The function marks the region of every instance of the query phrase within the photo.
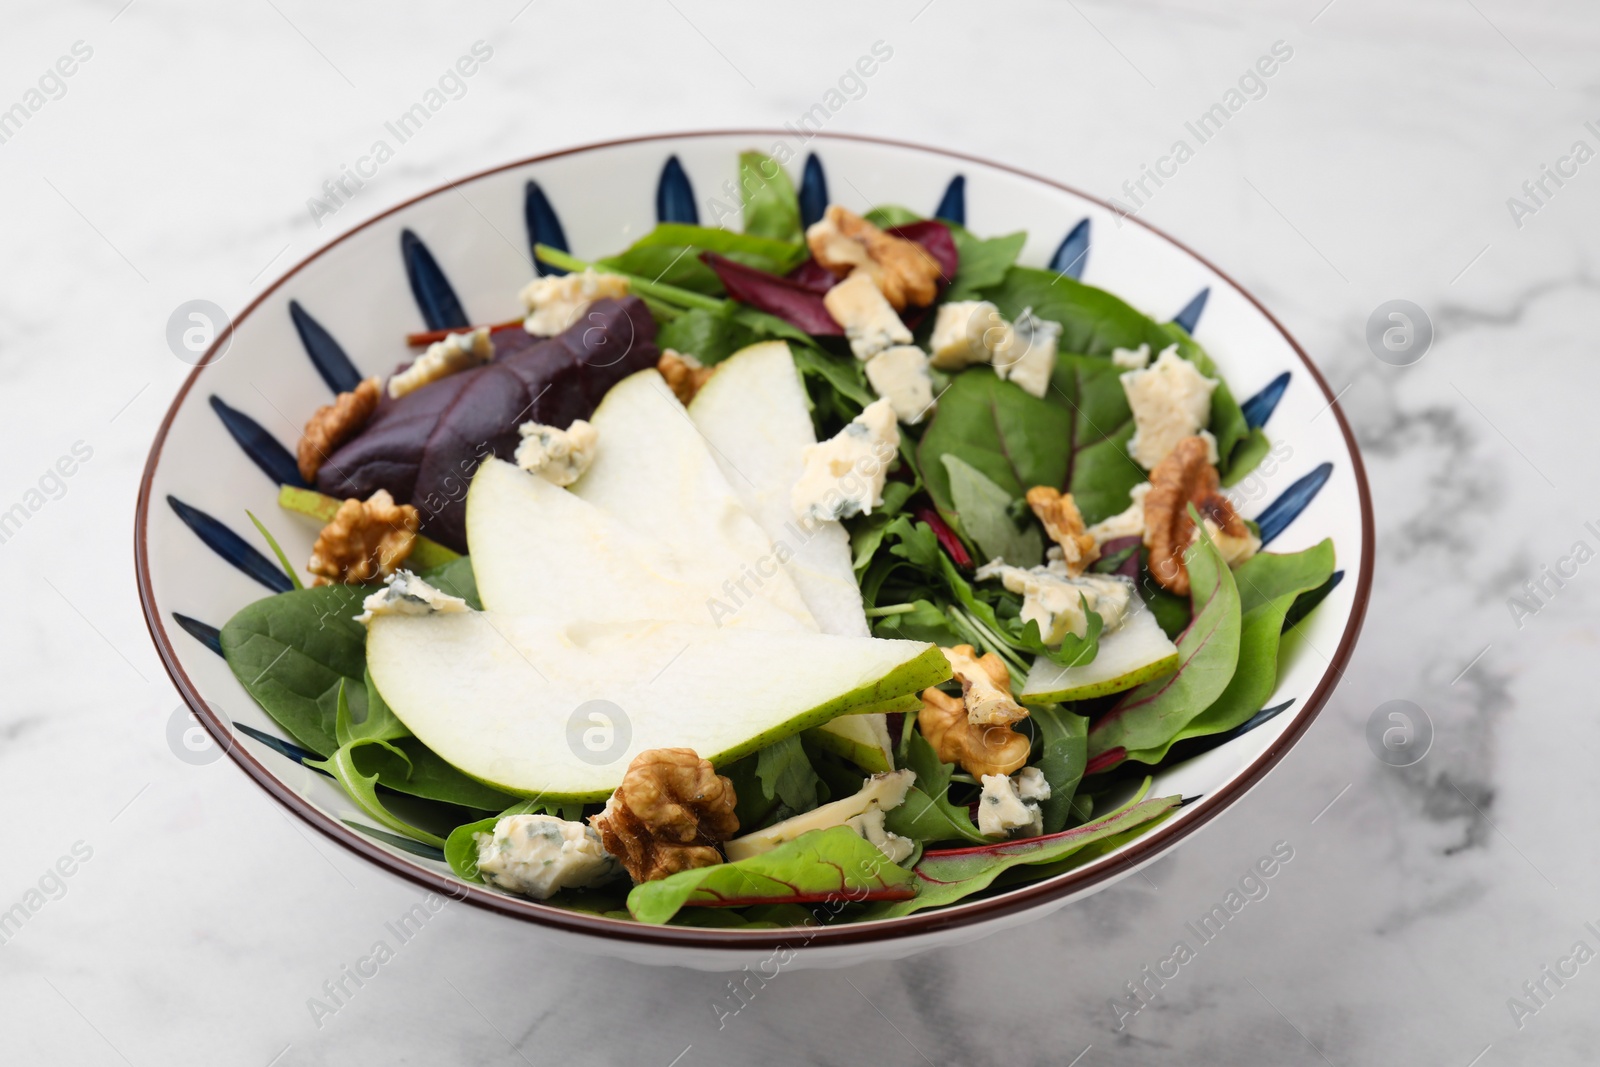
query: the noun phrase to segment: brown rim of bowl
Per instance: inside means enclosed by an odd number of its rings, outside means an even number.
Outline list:
[[[769,129],[728,129],[644,135],[607,141],[546,153],[493,167],[414,196],[363,222],[308,255],[255,298],[218,337],[180,389],[159,427],[141,480],[135,516],[135,567],[143,614],[162,662],[188,706],[236,762],[277,800],[330,839],[395,874],[426,888],[501,914],[570,932],[621,940],[686,948],[750,950],[853,944],[917,935],[994,920],[1117,878],[1200,829],[1261,780],[1307,730],[1341,678],[1364,621],[1372,581],[1374,528],[1370,491],[1358,446],[1333,392],[1300,345],[1264,305],[1217,266],[1165,232],[1137,218],[1128,218],[1194,258],[1243,295],[1284,337],[1327,400],[1346,443],[1361,506],[1362,554],[1356,575],[1351,615],[1326,673],[1277,741],[1229,784],[1191,804],[1183,817],[1159,826],[1105,862],[944,911],[937,910],[889,920],[772,931],[749,931],[657,926],[570,911],[501,894],[406,862],[312,805],[287,786],[232,738],[232,728],[213,713],[181,666],[156,605],[148,567],[147,534],[151,488],[166,436],[180,407],[219,347],[227,342],[234,327],[305,266],[356,233],[413,204],[479,178],[555,158],[622,145],[715,136],[785,137],[785,131]],[[998,169],[1066,192],[1115,212],[1109,203],[1059,182],[972,155],[874,136],[822,133],[813,137],[904,148]]]

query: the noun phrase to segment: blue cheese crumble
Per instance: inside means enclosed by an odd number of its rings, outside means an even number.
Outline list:
[[[629,294],[629,279],[618,275],[596,272],[591,268],[579,273],[541,276],[526,286],[519,293],[529,314],[524,319],[524,329],[531,334],[541,336],[556,336],[579,320],[593,302],[602,299],[621,299]]]
[[[1128,615],[1134,593],[1132,583],[1120,576],[1089,574],[1070,576],[1061,560],[1052,560],[1049,564],[1026,569],[1008,565],[998,558],[979,568],[975,575],[978,580],[999,579],[1007,590],[1024,597],[1020,619],[1038,623],[1041,641],[1048,646],[1060,645],[1069,633],[1082,639],[1087,633],[1087,611],[1094,611],[1102,619],[1102,635],[1115,632]]]
[[[897,345],[909,345],[914,338],[867,270],[859,268],[824,293],[823,302],[828,312],[844,329],[852,351],[857,359],[864,361]]]
[[[985,836],[998,838],[1010,836],[1039,836],[1043,831],[1041,802],[1049,799],[1051,792],[1048,782],[1037,767],[1029,767],[1010,777],[1002,774],[984,775],[978,810],[978,830]]]
[[[919,424],[933,408],[935,400],[927,355],[913,345],[899,345],[877,354],[867,361],[865,371],[869,383],[878,396],[889,401],[899,421],[911,425]]]
[[[1151,365],[1144,369],[1127,371],[1119,376],[1135,422],[1135,433],[1127,445],[1130,456],[1147,470],[1154,469],[1183,438],[1199,435],[1207,440],[1213,465],[1217,462],[1215,438],[1205,428],[1209,421],[1212,394],[1218,384],[1218,380],[1205,377],[1193,363],[1178,354],[1178,346],[1174,344],[1164,349]]]
[[[1035,397],[1045,397],[1057,359],[1057,352],[1062,326],[1056,322],[1039,318],[1029,307],[1023,310],[1014,321],[1002,347],[995,352],[992,359],[997,376],[1004,380],[1011,380]]]
[[[437,613],[459,613],[471,610],[464,599],[443,592],[407,570],[401,569],[386,579],[385,587],[367,596],[363,601],[363,613],[354,619],[365,626],[377,615],[427,615]]]
[[[564,487],[572,485],[588,470],[594,460],[598,444],[598,431],[587,421],[578,418],[565,430],[533,422],[524,423],[519,428],[522,439],[515,453],[515,462],[524,470],[536,474],[557,486]]]
[[[989,362],[995,354],[1013,344],[1013,329],[999,313],[995,305],[988,301],[952,301],[939,306],[930,340],[931,363],[936,369],[954,372],[974,363]]]
[[[890,400],[881,399],[867,406],[856,418],[831,439],[806,447],[803,454],[803,470],[791,493],[791,505],[797,517],[803,520],[832,521],[868,513],[882,504],[882,492],[890,465],[897,455],[900,441],[897,417]]]
[[[597,831],[588,825],[541,814],[521,814],[500,818],[492,833],[474,833],[478,870],[487,883],[514,894],[542,900],[563,889],[592,887],[615,878],[622,867],[616,858],[605,851]]]
[[[433,344],[405,370],[391,377],[388,383],[388,396],[396,399],[454,373],[475,367],[492,360],[495,351],[488,328],[480,328],[474,330],[450,334],[442,340]]]

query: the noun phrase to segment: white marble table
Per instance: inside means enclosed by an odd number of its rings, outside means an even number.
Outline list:
[[[80,0],[11,7],[0,46],[0,110],[20,101],[81,40],[71,78],[44,81],[36,110],[0,144],[0,448],[0,511],[23,499],[74,445],[92,453],[0,547],[8,610],[0,652],[0,911],[43,886],[49,897],[0,947],[0,1059],[7,1063],[298,1065],[359,1063],[878,1064],[1558,1064],[1594,1062],[1600,966],[1570,959],[1576,941],[1599,950],[1600,835],[1593,832],[1600,725],[1594,710],[1598,565],[1581,567],[1528,615],[1507,603],[1600,521],[1592,410],[1600,379],[1593,347],[1600,162],[1561,162],[1578,139],[1600,149],[1593,62],[1600,17],[1580,3],[1306,1],[971,4],[942,0],[761,6],[691,0],[630,4],[603,18],[543,0],[446,5]],[[162,337],[170,310],[196,296],[234,308],[327,236],[444,178],[551,148],[647,131],[792,122],[877,40],[894,58],[828,125],[989,155],[1110,197],[1142,174],[1278,40],[1293,57],[1139,209],[1259,293],[1312,353],[1342,397],[1368,460],[1378,514],[1379,570],[1364,639],[1323,717],[1268,781],[1204,834],[1147,873],[1044,920],[965,948],[841,972],[787,972],[718,1029],[725,978],[551,953],[508,924],[458,906],[439,914],[333,1016],[314,1020],[306,1002],[371,946],[417,894],[292,821],[227,761],[191,767],[170,751],[165,730],[177,700],[144,634],[131,575],[130,527],[137,476],[158,419],[186,371]],[[306,204],[451,62],[481,38],[495,53],[462,96],[331,217],[314,220]],[[1119,1029],[1114,1000],[1277,841],[1295,852],[1270,889]],[[1395,297],[1421,304],[1438,330],[1432,352],[1408,368],[1379,363],[1363,339],[1369,312]],[[1425,707],[1437,733],[1427,758],[1404,770],[1380,764],[1364,739],[1374,709],[1401,697]],[[1546,164],[1569,172],[1532,202],[1520,188]]]

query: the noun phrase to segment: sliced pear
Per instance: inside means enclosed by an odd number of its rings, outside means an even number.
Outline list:
[[[917,775],[910,769],[877,775],[865,782],[862,789],[853,795],[831,802],[758,831],[727,841],[724,846],[728,861],[737,861],[767,852],[808,832],[838,826],[875,808],[885,811],[895,808],[903,802]]]
[[[632,759],[647,748],[686,747],[723,764],[866,703],[916,691],[949,678],[948,663],[936,646],[918,642],[664,622],[560,622],[533,616],[476,612],[422,616],[379,616],[372,621],[367,642],[368,670],[389,706],[421,742],[464,773],[507,792],[566,802],[602,800],[615,789]]]
[[[719,467],[743,505],[787,559],[784,565],[823,632],[866,637],[869,632],[860,591],[854,575],[848,536],[840,522],[801,523],[795,517],[790,500],[791,490],[803,471],[805,449],[817,442],[807,397],[787,342],[775,341],[748,346],[721,362],[687,409],[692,420],[710,444]]]
[[[867,714],[845,714],[807,732],[807,736],[820,746],[848,760],[869,773],[884,773],[894,769],[892,743],[885,715],[881,713]]]
[[[590,420],[600,436],[596,457],[589,471],[572,487],[573,493],[647,536],[661,542],[682,561],[713,564],[718,575],[714,622],[736,619],[752,602],[763,601],[793,616],[802,626],[819,628],[769,538],[746,509],[721,470],[712,450],[657,370],[637,372],[610,389]]]
[[[1024,703],[1038,704],[1087,699],[1123,691],[1176,669],[1179,657],[1177,648],[1161,629],[1154,616],[1137,595],[1132,598],[1129,613],[1117,630],[1100,638],[1095,659],[1085,666],[1062,667],[1041,656],[1036,659],[1018,698]]]
[[[489,611],[606,621],[648,618],[707,624],[714,620],[707,602],[720,595],[724,569],[717,560],[684,561],[659,542],[571,493],[503,461],[491,459],[483,462],[469,487],[466,510],[467,535],[480,597]],[[725,621],[730,625],[769,629],[811,629],[792,614],[764,600],[754,600]]]

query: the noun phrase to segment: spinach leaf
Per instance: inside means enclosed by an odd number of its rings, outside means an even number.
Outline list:
[[[744,233],[788,242],[801,242],[804,238],[797,195],[789,177],[781,165],[763,153],[751,151],[740,153],[740,184],[743,194]]]
[[[1120,378],[1121,369],[1100,357],[1065,354],[1059,356],[1047,398],[1071,412],[1070,445],[1067,475],[1059,485],[1071,492],[1087,523],[1095,523],[1126,509],[1132,487],[1147,480],[1148,474],[1128,455],[1127,446],[1136,428]]]
[[[1026,568],[1042,563],[1044,551],[1041,530],[1030,521],[1026,527],[1019,527],[1012,517],[1012,508],[1017,499],[958,456],[947,453],[941,457],[947,476],[958,529],[975,543],[983,560],[1004,559],[1007,563]]]
[[[657,342],[659,346],[690,354],[709,366],[720,362],[736,351],[758,341],[760,333],[738,320],[732,313],[734,305],[728,304],[724,310],[690,309],[659,328]]]
[[[1332,540],[1326,540],[1295,555],[1260,553],[1232,572],[1239,591],[1242,614],[1238,663],[1230,681],[1217,700],[1178,731],[1168,742],[1145,749],[1129,750],[1127,758],[1152,765],[1165,757],[1171,745],[1181,740],[1228,731],[1246,721],[1266,703],[1276,683],[1278,653],[1285,616],[1298,597],[1322,585],[1335,567]]]
[[[685,905],[722,907],[764,904],[839,901],[858,902],[907,899],[916,892],[913,873],[895,864],[847,826],[809,832],[770,851],[744,860],[690,870],[635,886],[626,900],[629,911],[639,922],[658,924],[668,921]]]
[[[889,229],[925,220],[923,216],[902,206],[896,205],[882,205],[871,209],[863,216],[865,220],[883,229]]]
[[[998,379],[988,367],[973,367],[958,375],[943,395],[917,449],[918,464],[934,502],[947,521],[958,512],[951,493],[949,473],[940,457],[952,454],[980,472],[1012,498],[1021,498],[1033,485],[1064,486],[1069,468],[1073,423],[1071,412],[1049,401],[1033,397],[1014,383]]]
[[[1012,267],[1000,283],[983,291],[983,297],[992,301],[1006,318],[1013,319],[1027,306],[1038,316],[1062,324],[1061,351],[1108,357],[1115,348],[1136,348],[1141,344],[1149,344],[1152,355],[1173,344],[1207,376],[1220,379],[1212,398],[1210,428],[1217,440],[1223,476],[1242,477],[1240,465],[1233,457],[1234,447],[1250,432],[1239,405],[1208,354],[1182,328],[1170,323],[1159,324],[1114,295],[1056,272],[1024,267]],[[1248,462],[1259,462],[1260,454]]]
[[[763,795],[769,800],[775,798],[796,813],[803,813],[816,807],[820,801],[821,782],[805,752],[800,738],[797,734],[766,746],[757,753],[756,777],[759,781]]]
[[[482,610],[470,557],[463,556],[420,574],[425,581],[447,593],[464,599],[473,610]]]
[[[642,276],[664,284],[712,295],[722,295],[724,288],[716,273],[699,258],[700,251],[714,251],[747,266],[778,275],[786,274],[806,256],[805,244],[712,228],[675,223],[662,223],[621,253],[598,261],[595,265],[603,269]]]
[[[1055,833],[1065,828],[1071,814],[1073,800],[1087,764],[1087,739],[1088,717],[1066,711],[1058,704],[1030,709],[1030,717],[1041,740],[1041,754],[1035,765],[1044,775],[1051,788],[1050,798],[1041,803],[1045,833]]]
[[[1000,284],[1025,245],[1027,236],[1025,231],[987,239],[977,238],[961,225],[946,223],[958,251],[958,266],[944,299],[948,301],[977,299],[981,290]]]
[[[1070,830],[1051,835],[977,847],[925,852],[913,870],[920,886],[915,898],[873,906],[861,917],[866,920],[898,917],[928,908],[953,903],[987,887],[1001,874],[1017,865],[1057,863],[1097,841],[1154,823],[1181,804],[1180,796],[1149,800]]]
[[[892,832],[921,842],[965,839],[974,842],[987,841],[973,824],[967,806],[952,803],[948,798],[949,783],[956,765],[941,763],[931,745],[918,730],[909,730],[906,740],[906,766],[916,773],[916,783],[908,792],[903,803],[886,813],[885,827]]]
[[[1106,715],[1096,722],[1089,735],[1089,751],[1091,758],[1118,747],[1130,750],[1154,749],[1171,741],[1179,731],[1220,697],[1234,675],[1239,658],[1241,617],[1239,592],[1228,566],[1202,528],[1200,539],[1188,549],[1185,557],[1190,579],[1193,620],[1177,643],[1180,658],[1177,670],[1171,675],[1145,683],[1128,691]],[[1190,506],[1197,528],[1202,524]]]

